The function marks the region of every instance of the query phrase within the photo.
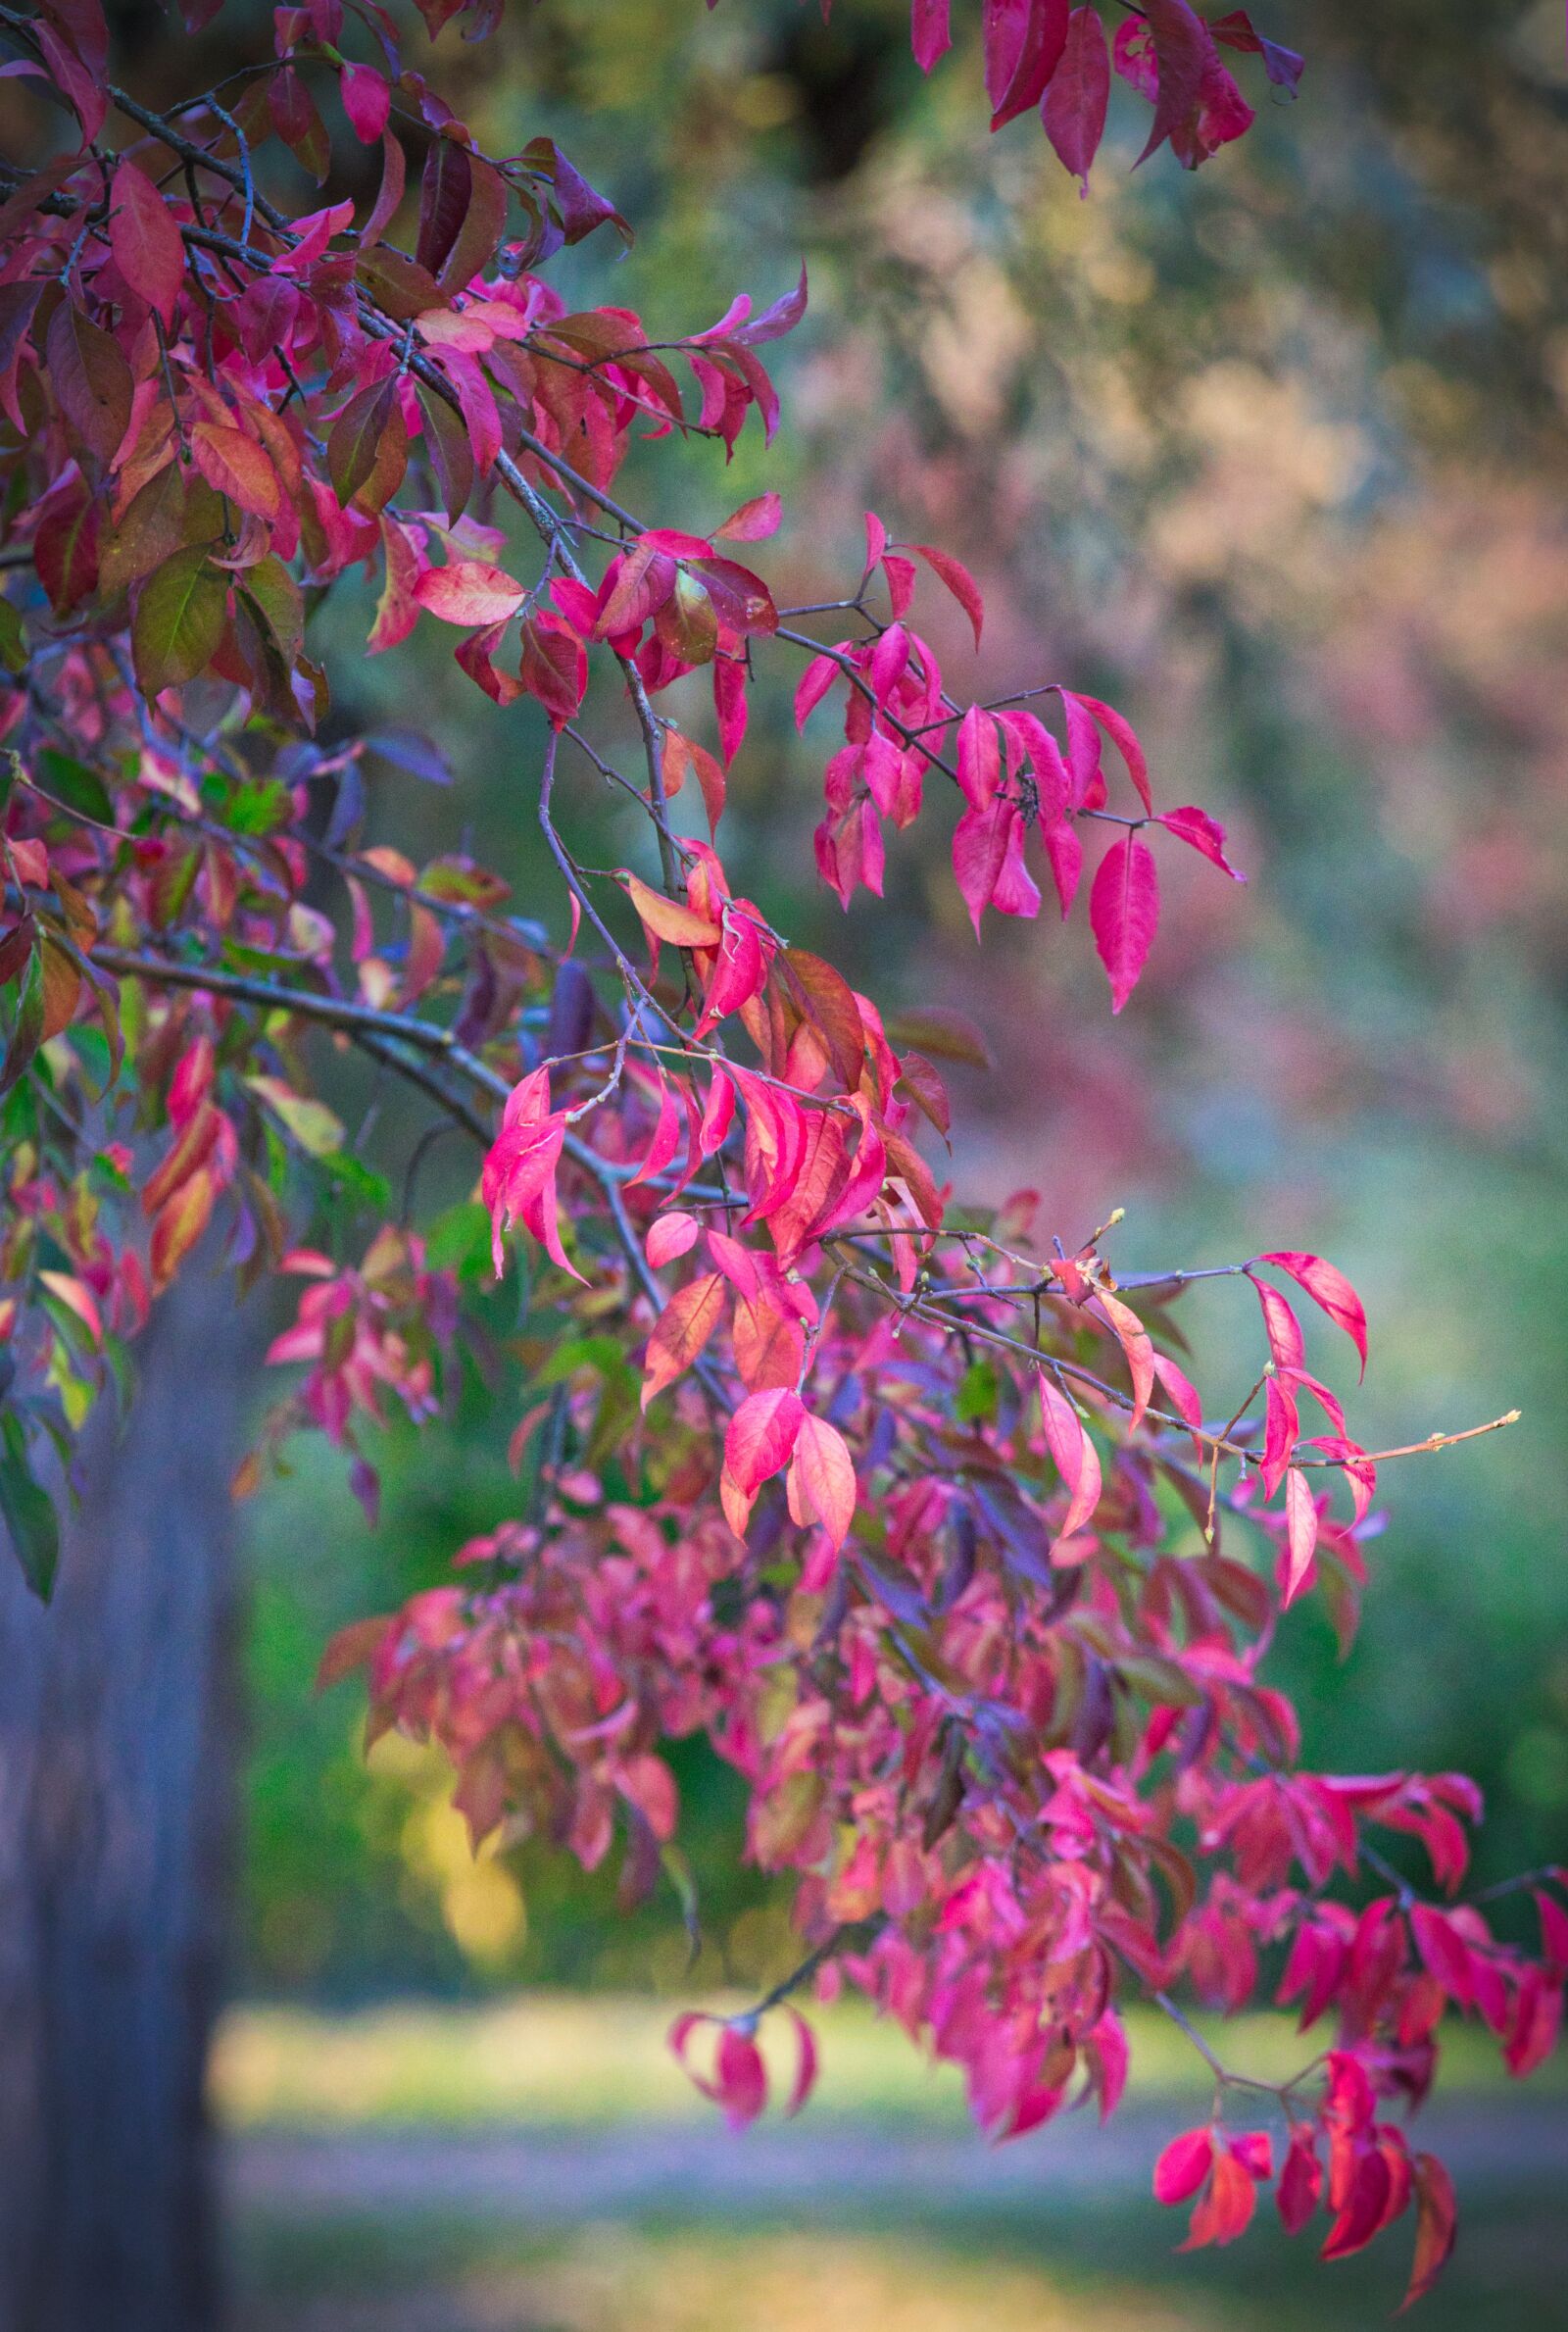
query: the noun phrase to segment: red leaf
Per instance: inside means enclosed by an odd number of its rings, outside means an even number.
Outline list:
[[[1350,1338],[1358,1353],[1363,1377],[1367,1360],[1367,1325],[1364,1308],[1351,1283],[1339,1269],[1319,1257],[1291,1250],[1262,1255],[1258,1260],[1288,1273]]]
[[[1372,2147],[1362,2154],[1346,2200],[1331,2228],[1319,2257],[1326,2260],[1344,2258],[1364,2248],[1383,2227],[1392,2185],[1391,2169],[1380,2148]]]
[[[203,421],[190,431],[190,442],[195,465],[210,485],[241,508],[270,522],[278,516],[282,498],[280,483],[272,463],[262,447],[237,428]]]
[[[502,1233],[504,1225],[519,1219],[560,1267],[580,1280],[583,1275],[568,1262],[560,1241],[555,1176],[565,1134],[564,1118],[550,1113],[549,1068],[543,1066],[522,1079],[510,1096],[504,1111],[501,1130],[485,1159],[481,1178],[481,1197],[492,1217],[492,1253],[497,1278],[503,1269]]]
[[[1066,39],[1070,0],[986,0],[985,25],[987,87],[995,106],[990,125],[993,132],[1040,102],[1061,57]]]
[[[782,500],[775,490],[771,489],[742,505],[714,530],[714,539],[749,541],[766,539],[776,532],[782,518]]]
[[[1418,1950],[1428,1971],[1462,2009],[1473,2002],[1475,1991],[1470,1950],[1446,1913],[1433,1906],[1417,1903],[1409,1910],[1409,1925]]]
[[[744,1495],[754,1496],[762,1483],[788,1464],[807,1413],[798,1395],[789,1389],[773,1388],[748,1396],[731,1418],[725,1436],[725,1469]]]
[[[1537,1888],[1534,1895],[1542,1929],[1543,1952],[1548,1970],[1555,1976],[1568,1975],[1568,1913],[1552,1899]]]
[[[1212,50],[1206,28],[1186,0],[1145,0],[1142,12],[1150,30],[1158,67],[1158,80],[1153,123],[1138,163],[1146,160],[1192,116],[1200,98],[1204,66]]]
[[[1090,918],[1098,950],[1110,981],[1113,1013],[1119,1014],[1137,983],[1154,938],[1158,919],[1158,882],[1153,857],[1146,846],[1127,835],[1113,843],[1097,870],[1090,898]]]
[[[548,611],[524,620],[519,673],[522,688],[543,705],[554,726],[559,727],[577,714],[587,686],[587,655],[582,643],[565,620]]]
[[[405,192],[407,167],[405,154],[399,141],[390,134],[382,137],[382,174],[375,201],[360,235],[361,247],[368,251],[376,244],[400,206]]]
[[[1238,2239],[1246,2230],[1255,2210],[1256,2191],[1252,2176],[1237,2150],[1227,2146],[1216,2153],[1209,2187],[1195,2210],[1188,2237],[1179,2248],[1185,2252],[1211,2244],[1224,2246]]]
[[[1401,2312],[1423,2297],[1433,2286],[1452,2253],[1456,2235],[1456,2203],[1452,2184],[1445,2165],[1432,2154],[1420,2153],[1415,2157],[1414,2175],[1417,2204],[1417,2232],[1411,2279],[1400,2307]]]
[[[955,831],[952,849],[955,879],[967,907],[978,938],[984,910],[989,904],[1002,913],[1031,917],[1039,912],[1040,896],[1023,863],[1023,818],[1016,804],[1004,799],[994,802],[989,809],[965,811]]]
[[[115,262],[127,285],[158,313],[166,327],[172,326],[185,269],[185,250],[180,231],[162,195],[135,163],[122,159],[116,169],[111,190],[110,240]]]
[[[605,578],[609,591],[595,623],[594,635],[598,640],[637,631],[668,599],[675,585],[676,568],[673,557],[645,540],[640,540],[625,554],[613,561]]]
[[[1276,2198],[1279,2214],[1288,2234],[1295,2234],[1305,2224],[1316,2208],[1321,2195],[1322,2174],[1312,2130],[1298,2125],[1294,2131],[1278,2186]]]
[[[464,626],[485,626],[503,622],[520,607],[526,596],[525,589],[498,568],[480,560],[461,560],[419,575],[412,594],[420,606],[445,621]]]
[[[47,372],[58,404],[84,444],[106,467],[115,456],[129,424],[132,407],[132,379],[127,362],[117,340],[67,299],[61,299],[44,336]]]
[[[1187,2132],[1170,2142],[1157,2158],[1153,2172],[1152,2184],[1155,2199],[1167,2208],[1177,2206],[1198,2192],[1209,2175],[1214,2157],[1215,2143],[1212,2130],[1206,2126]]]
[[[1072,10],[1062,58],[1047,89],[1042,111],[1046,132],[1062,165],[1080,179],[1081,193],[1087,196],[1089,172],[1102,139],[1107,110],[1110,76],[1109,55],[1102,22],[1097,8],[1088,5]]]
[[[963,564],[949,554],[927,545],[911,544],[909,548],[926,563],[969,618],[976,646],[979,647],[984,618],[983,594]]]

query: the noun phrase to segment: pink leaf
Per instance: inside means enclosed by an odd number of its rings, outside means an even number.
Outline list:
[[[958,727],[956,759],[958,784],[972,813],[988,811],[1001,781],[1001,755],[997,720],[980,706],[971,706],[964,714]]]
[[[936,62],[952,45],[950,23],[950,0],[911,0],[911,46],[915,60],[922,72],[929,73]]]
[[[1338,1268],[1319,1257],[1296,1251],[1283,1251],[1264,1255],[1259,1260],[1291,1275],[1350,1339],[1358,1352],[1363,1377],[1367,1360],[1367,1325],[1364,1308],[1351,1283]]]
[[[1050,1451],[1069,1497],[1069,1504],[1056,1544],[1060,1544],[1092,1520],[1102,1496],[1102,1480],[1099,1457],[1071,1401],[1043,1371],[1039,1377],[1045,1434]]]
[[[1225,855],[1225,827],[1196,806],[1186,806],[1161,814],[1156,821],[1238,882],[1246,882],[1246,875],[1231,866]]]
[[[371,67],[350,63],[344,66],[341,73],[340,93],[345,113],[356,135],[363,144],[373,144],[382,138],[389,118],[391,91],[383,75]]]
[[[750,1395],[732,1415],[725,1436],[725,1469],[744,1494],[752,1497],[763,1482],[788,1464],[806,1415],[804,1405],[794,1391],[776,1388]]]
[[[1271,1498],[1276,1494],[1284,1477],[1299,1432],[1298,1409],[1289,1385],[1278,1377],[1270,1377],[1265,1388],[1265,1438],[1261,1471],[1266,1494]]]
[[[1200,1431],[1202,1423],[1202,1408],[1198,1392],[1179,1365],[1166,1355],[1154,1350],[1152,1358],[1154,1373],[1166,1397],[1195,1436]]]
[[[807,2019],[796,2009],[790,2008],[786,2011],[794,2027],[798,2044],[797,2071],[785,2109],[786,2115],[791,2117],[798,2113],[808,2102],[815,2083],[818,2066],[818,2059],[814,2034]]]
[[[787,1483],[790,1511],[800,1525],[820,1524],[836,1550],[842,1545],[856,1511],[857,1489],[854,1462],[842,1437],[833,1425],[808,1414],[799,1420]]]
[[[1304,1367],[1304,1345],[1299,1324],[1292,1307],[1280,1292],[1267,1283],[1250,1274],[1262,1309],[1271,1359],[1276,1367],[1293,1373]]]
[[[1061,694],[1065,705],[1070,700],[1084,707],[1116,745],[1146,812],[1152,813],[1152,797],[1145,755],[1133,729],[1123,717],[1107,704],[1088,696],[1063,690]]]
[[[1159,2156],[1154,2166],[1152,2182],[1155,2199],[1167,2208],[1177,2206],[1197,2193],[1208,2176],[1214,2159],[1214,2136],[1208,2127],[1192,2129],[1171,2141]]]
[[[684,1212],[674,1211],[660,1216],[650,1228],[645,1244],[645,1252],[650,1267],[657,1269],[689,1252],[700,1236],[700,1226],[696,1218]]]
[[[926,563],[969,618],[976,646],[980,643],[984,615],[984,607],[982,593],[965,567],[951,555],[927,545],[913,544],[908,546]]]
[[[739,327],[728,336],[739,346],[749,347],[768,342],[783,336],[793,329],[805,315],[808,304],[808,282],[806,267],[803,263],[797,286],[772,304],[759,316]]]
[[[1154,1354],[1149,1331],[1137,1315],[1116,1297],[1102,1290],[1098,1293],[1096,1301],[1114,1331],[1127,1363],[1134,1398],[1130,1428],[1135,1431],[1143,1419],[1152,1391],[1154,1379]]]
[[[1287,1475],[1286,1488],[1288,1543],[1282,1601],[1287,1608],[1301,1590],[1310,1572],[1318,1532],[1317,1505],[1306,1476],[1298,1469],[1292,1469]]]
[[[1091,893],[1090,918],[1097,947],[1110,981],[1113,1013],[1119,1014],[1137,983],[1154,938],[1158,919],[1158,881],[1153,857],[1147,847],[1128,835],[1114,842],[1098,868]]]
[[[731,2130],[746,2128],[761,2112],[766,2101],[766,2076],[760,2053],[754,2038],[729,2024],[720,2033],[717,2055],[716,2096]]]

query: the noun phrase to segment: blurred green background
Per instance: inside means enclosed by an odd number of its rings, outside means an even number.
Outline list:
[[[973,25],[928,84],[908,62],[906,0],[837,0],[833,20],[778,0],[541,0],[434,70],[492,151],[549,129],[639,228],[625,260],[592,242],[553,271],[574,300],[634,305],[658,332],[710,323],[739,287],[770,300],[808,263],[809,318],[775,353],[786,421],[770,454],[750,427],[729,469],[705,445],[633,456],[623,498],[664,522],[710,523],[769,482],[785,493],[786,529],[759,558],[782,601],[835,596],[859,567],[862,510],[966,557],[987,592],[984,653],[934,593],[920,605],[956,690],[980,695],[1065,675],[1121,705],[1143,734],[1164,802],[1198,801],[1227,821],[1248,888],[1164,853],[1165,927],[1136,1002],[1115,1024],[1083,927],[990,925],[978,953],[948,874],[946,805],[890,847],[887,900],[841,913],[808,872],[828,724],[796,739],[783,665],[760,685],[725,821],[730,864],[775,920],[835,956],[882,1000],[946,1000],[982,1021],[1002,1067],[961,1077],[955,1179],[987,1198],[1031,1184],[1069,1245],[1121,1204],[1114,1256],[1129,1271],[1302,1245],[1332,1255],[1368,1300],[1374,1352],[1351,1424],[1374,1447],[1524,1410],[1510,1433],[1386,1470],[1364,1630],[1343,1664],[1317,1609],[1288,1616],[1273,1672],[1304,1709],[1308,1756],[1340,1769],[1463,1766],[1487,1787],[1481,1878],[1568,1856],[1568,1579],[1564,1565],[1568,1364],[1568,66],[1556,0],[1279,0],[1263,28],[1309,54],[1299,104],[1260,103],[1257,129],[1192,179],[1163,156],[1132,174],[1138,122],[1120,111],[1085,203],[1028,120],[986,137]],[[297,1444],[295,1474],[249,1508],[247,1850],[236,2049],[326,2050],[334,2026],[275,2022],[417,1994],[478,2014],[522,1984],[665,1994],[759,1982],[788,1960],[783,1910],[736,1861],[738,1791],[695,1750],[679,1765],[707,1940],[694,1974],[672,1902],[620,1916],[612,1890],[528,1851],[473,1863],[434,1761],[388,1742],[363,1761],[355,1688],[313,1699],[308,1680],[330,1630],[444,1577],[453,1547],[515,1511],[509,1402],[468,1381],[440,1424],[385,1436],[381,1520],[368,1529],[331,1454]],[[288,2320],[353,2326],[355,2274],[385,2298],[463,2253],[484,2292],[429,2323],[706,2326],[1021,2326],[1358,2321],[1387,2311],[1393,2269],[1310,2298],[1279,2246],[1170,2274],[1168,2221],[1114,2199],[1089,2211],[959,2199],[918,2273],[869,2221],[807,2266],[755,2210],[745,2273],[767,2298],[739,2308],[732,2240],[634,2210],[609,2248],[512,2253],[437,2230],[413,2267],[409,2226],[271,2249],[264,2196],[252,2270]],[[496,715],[424,633],[382,663],[362,661],[349,606],[332,615],[344,724],[418,717],[449,748],[476,849],[548,912],[524,779],[538,745],[525,711]],[[1562,2322],[1552,2158],[1483,2160],[1484,2242],[1434,2324]],[[413,2058],[360,2016],[367,2116],[428,2116],[482,2022],[425,2026]],[[1216,1404],[1254,1333],[1224,1282],[1183,1308]],[[378,839],[435,848],[454,805],[388,772],[372,806]],[[308,2100],[238,2076],[221,2094],[258,2126],[310,2124]],[[613,804],[582,789],[565,813],[592,849],[615,851]],[[554,2092],[522,2083],[504,2111],[550,2122]],[[464,1196],[462,1162],[437,1151],[426,1170]],[[629,2051],[658,2046],[647,2015],[618,2031]],[[1346,1387],[1345,1353],[1320,1342],[1318,1366]]]

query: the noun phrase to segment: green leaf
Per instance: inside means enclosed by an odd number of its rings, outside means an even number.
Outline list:
[[[319,1163],[343,1194],[358,1200],[369,1209],[383,1215],[389,1210],[391,1199],[390,1186],[386,1178],[367,1166],[353,1154],[339,1150],[323,1154]]]
[[[15,606],[8,600],[0,599],[0,663],[12,673],[20,672],[26,664],[27,654],[22,620]]]
[[[36,756],[35,773],[44,792],[61,806],[105,826],[115,826],[114,806],[101,777],[89,767],[53,747],[43,747]]]
[[[8,1092],[21,1078],[32,1061],[42,1037],[45,1006],[42,952],[35,947],[19,981],[19,999],[3,1063],[0,1067],[0,1095]]]
[[[152,572],[139,592],[132,623],[132,653],[137,680],[148,697],[190,680],[204,670],[220,643],[225,618],[227,582],[211,565],[206,548],[198,545],[179,551]]]
[[[246,572],[242,588],[244,596],[253,604],[286,664],[291,664],[303,645],[305,614],[302,590],[279,558],[269,554]]]
[[[323,1103],[295,1093],[283,1080],[263,1074],[253,1074],[243,1079],[247,1086],[269,1105],[300,1148],[313,1157],[323,1159],[342,1151],[346,1130],[337,1116]]]
[[[270,778],[244,781],[233,786],[223,807],[223,822],[236,834],[252,836],[269,834],[279,830],[291,820],[293,814],[291,791],[281,780]]]
[[[437,1217],[426,1234],[425,1251],[427,1265],[432,1269],[454,1270],[466,1277],[482,1272],[488,1275],[491,1269],[491,1223],[487,1210],[476,1201],[464,1201],[452,1207]]]
[[[1000,1390],[1000,1379],[997,1369],[988,1359],[974,1361],[966,1369],[958,1385],[955,1405],[955,1415],[960,1423],[972,1423],[993,1417],[997,1413]]]
[[[27,1458],[25,1435],[19,1416],[8,1414],[0,1427],[0,1512],[28,1588],[41,1602],[50,1601],[59,1561],[59,1524],[51,1499],[34,1478]]]

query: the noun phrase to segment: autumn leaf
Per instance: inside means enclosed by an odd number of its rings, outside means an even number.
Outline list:
[[[479,560],[459,560],[441,568],[433,568],[420,574],[412,590],[417,604],[443,620],[458,625],[477,626],[500,623],[515,613],[526,597],[525,589],[497,567]]]
[[[159,315],[166,328],[172,327],[185,273],[185,249],[181,234],[164,197],[135,162],[125,157],[116,167],[110,194],[110,242],[116,265],[128,287]]]
[[[207,668],[217,650],[223,631],[227,594],[225,578],[212,566],[208,546],[195,545],[174,553],[146,577],[137,594],[131,631],[132,656],[138,683],[149,697],[191,680]]]

